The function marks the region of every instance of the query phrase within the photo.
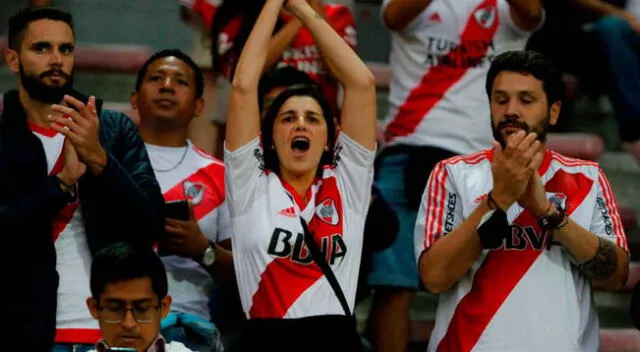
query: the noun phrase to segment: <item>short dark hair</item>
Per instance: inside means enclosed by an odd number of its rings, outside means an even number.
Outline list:
[[[311,86],[315,84],[315,81],[306,73],[290,66],[283,67],[271,70],[262,76],[259,83],[258,89],[259,105],[262,110],[265,96],[273,89],[279,87],[289,87],[297,85],[307,85]]]
[[[486,85],[486,89],[489,99],[491,99],[493,84],[496,78],[500,72],[505,71],[519,72],[525,74],[529,74],[541,81],[549,104],[550,105],[563,99],[564,85],[561,75],[548,58],[534,51],[518,51],[508,51],[500,54],[493,59],[487,75]]]
[[[70,13],[50,7],[41,7],[37,8],[25,8],[12,16],[9,20],[8,43],[10,49],[17,50],[20,48],[22,41],[24,32],[30,23],[40,20],[46,19],[65,22],[71,29],[73,33],[74,28],[72,16]]]
[[[335,123],[330,105],[320,91],[319,87],[315,85],[297,86],[289,88],[280,93],[269,107],[262,122],[261,131],[261,138],[263,149],[263,157],[264,169],[280,174],[279,159],[276,150],[271,146],[274,146],[273,135],[273,130],[276,118],[281,107],[289,98],[297,96],[307,96],[313,98],[320,105],[327,127],[328,151],[324,151],[317,170],[317,174],[321,175],[324,166],[330,166],[334,164],[335,144],[337,136]]]
[[[107,284],[148,277],[151,281],[154,293],[161,299],[167,296],[168,290],[167,276],[164,265],[159,257],[152,248],[127,242],[120,242],[109,246],[101,250],[94,256],[91,267],[90,287],[92,296],[97,300],[103,292]]]
[[[204,90],[204,80],[202,71],[198,65],[185,53],[177,49],[165,49],[155,53],[147,59],[138,72],[137,78],[135,86],[136,91],[140,91],[139,90],[149,67],[153,62],[166,57],[176,57],[192,68],[196,87],[196,98],[202,98]]]

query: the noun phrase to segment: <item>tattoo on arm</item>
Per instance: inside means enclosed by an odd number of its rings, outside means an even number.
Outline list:
[[[316,13],[315,15],[316,19],[322,19],[322,16],[320,14]]]
[[[583,273],[591,280],[605,280],[611,277],[615,271],[617,266],[617,260],[616,249],[614,244],[602,238],[598,238],[599,244],[594,257],[582,263],[578,266]]]

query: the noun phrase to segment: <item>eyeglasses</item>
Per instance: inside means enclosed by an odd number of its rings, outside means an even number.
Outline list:
[[[120,324],[125,319],[127,312],[131,311],[135,321],[140,324],[149,323],[153,322],[153,315],[154,311],[160,310],[160,306],[137,307],[127,308],[123,306],[106,307],[98,306],[99,311],[102,315],[103,321],[108,324]]]

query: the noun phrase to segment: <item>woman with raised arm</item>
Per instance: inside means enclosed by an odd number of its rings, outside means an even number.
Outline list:
[[[247,328],[231,351],[271,350],[285,351],[304,350],[359,351],[361,347],[353,315],[355,295],[362,247],[364,222],[369,203],[375,153],[376,98],[373,76],[362,61],[344,41],[305,0],[268,0],[265,5],[249,37],[238,62],[230,101],[225,148],[227,199],[232,213],[234,261],[243,308],[248,319]],[[281,93],[270,106],[261,125],[258,104],[258,84],[266,58],[267,47],[280,10],[285,5],[310,31],[345,90],[341,121],[341,132],[337,133],[328,103],[315,86],[292,87]]]

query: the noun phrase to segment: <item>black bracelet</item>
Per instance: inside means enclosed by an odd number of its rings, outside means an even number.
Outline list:
[[[503,210],[499,209],[492,210],[492,214],[487,213],[485,216],[490,216],[487,218],[483,217],[482,222],[477,228],[476,231],[484,249],[497,249],[501,247],[505,238],[511,235],[511,228],[509,225],[506,213]]]
[[[60,185],[64,185],[66,187],[70,190],[72,190],[73,186],[73,185],[68,184],[61,179],[60,177],[56,176],[56,178],[58,182]]]

